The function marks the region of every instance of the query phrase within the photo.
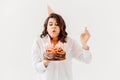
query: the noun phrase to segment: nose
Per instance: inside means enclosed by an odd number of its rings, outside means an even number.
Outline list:
[[[56,29],[56,26],[54,25],[51,27],[54,29]]]

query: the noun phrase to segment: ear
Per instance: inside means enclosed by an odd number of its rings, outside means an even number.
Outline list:
[[[47,5],[48,15],[50,15],[51,13],[55,13],[54,12],[49,5]]]

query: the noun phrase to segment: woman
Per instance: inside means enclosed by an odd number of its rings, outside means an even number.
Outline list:
[[[87,43],[90,37],[90,35],[87,29],[88,28],[85,28],[84,33],[81,34],[80,38],[82,46],[82,47],[74,40],[71,38],[67,36],[66,27],[66,25],[63,19],[60,15],[55,13],[51,13],[47,18],[45,21],[44,28],[44,29],[41,35],[35,39],[35,41],[32,50],[32,54],[33,66],[37,74],[37,80],[72,80],[72,58],[74,58],[80,61],[82,61],[86,63],[90,63],[91,59],[91,53],[89,51],[89,45],[88,47]],[[55,47],[59,44],[63,44],[64,50],[66,53],[65,58],[66,56],[65,60],[55,61],[48,60],[44,58],[45,48],[46,44],[47,44],[49,43],[54,44],[51,46]]]

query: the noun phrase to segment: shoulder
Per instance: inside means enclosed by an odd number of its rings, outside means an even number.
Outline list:
[[[41,39],[40,35],[36,35],[38,36],[35,36],[34,41],[34,43],[40,44],[42,41],[42,37]]]
[[[41,39],[40,35],[37,35],[34,40],[37,41],[41,40]]]
[[[68,43],[69,42],[72,43],[77,42],[74,38],[68,36],[66,39]]]
[[[76,45],[80,46],[80,43],[78,42],[79,41],[71,37],[67,37],[67,44],[74,46],[78,46]]]
[[[40,44],[42,44],[48,42],[50,41],[48,40],[50,40],[48,35],[44,36],[46,37],[41,38],[39,34],[37,37],[36,35],[35,41]]]

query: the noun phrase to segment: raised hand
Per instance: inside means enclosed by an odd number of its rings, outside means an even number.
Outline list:
[[[80,39],[83,46],[87,46],[87,43],[90,37],[90,34],[88,30],[87,31],[87,27],[85,27],[84,32],[80,35]]]

